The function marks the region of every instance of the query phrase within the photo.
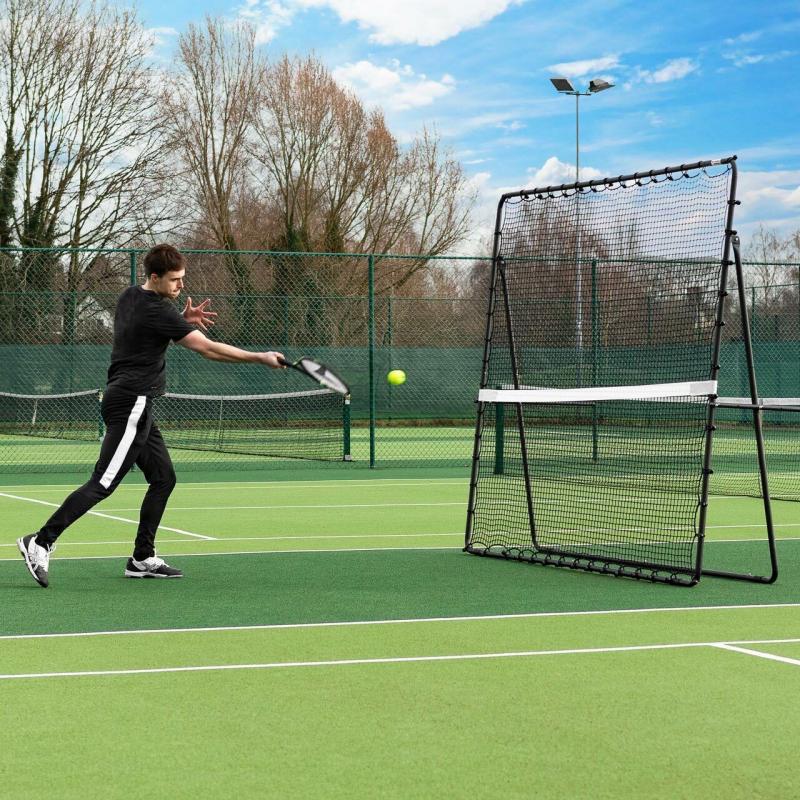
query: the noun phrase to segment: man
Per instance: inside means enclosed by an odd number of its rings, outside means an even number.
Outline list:
[[[215,313],[208,310],[209,299],[193,307],[189,296],[181,315],[172,303],[184,288],[185,260],[177,248],[161,243],[146,253],[143,262],[147,279],[143,286],[129,287],[119,298],[114,317],[114,338],[107,384],[103,397],[101,411],[106,430],[97,463],[89,481],[72,493],[37,533],[23,536],[17,543],[30,573],[43,588],[48,586],[49,557],[60,534],[71,524],[114,491],[134,463],[141,469],[149,485],[141,507],[139,524],[132,557],[128,559],[124,575],[133,578],[182,578],[182,571],[167,565],[155,552],[155,536],[167,502],[176,482],[174,469],[166,446],[153,417],[152,400],[165,392],[165,352],[171,340],[209,359],[226,362],[251,362],[281,369],[279,352],[251,352],[208,339],[196,326],[205,330],[214,323]]]

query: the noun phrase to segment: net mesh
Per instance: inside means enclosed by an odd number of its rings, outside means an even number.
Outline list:
[[[696,513],[701,486],[707,402],[688,397],[642,402],[630,400],[575,404],[522,405],[522,435],[517,404],[491,404],[483,418],[482,445],[472,539],[472,547],[523,555],[549,550],[617,561],[648,562],[689,568],[695,551]],[[529,517],[523,458],[523,438],[531,490],[533,526]]]
[[[497,252],[497,267],[485,387],[532,385],[561,389],[671,383],[712,379],[712,340],[716,326],[731,175],[730,164],[628,180],[608,180],[594,186],[536,190],[502,198]],[[708,408],[708,398],[664,398],[664,402],[625,400],[583,404],[521,405],[508,408],[516,422],[509,428],[503,412],[498,434],[497,410],[486,406],[479,427],[468,548],[476,552],[499,552],[548,561],[551,556],[568,559],[569,566],[591,567],[595,559],[623,570],[629,565],[687,573],[693,569]],[[528,457],[530,496],[518,462]],[[495,447],[505,441],[501,473]],[[497,526],[493,513],[509,524]]]
[[[347,459],[349,443],[349,410],[344,397],[328,389],[279,394],[232,396],[166,394],[154,401],[154,417],[177,465],[185,469],[244,468],[263,466],[267,463],[340,462]],[[99,392],[95,391],[47,396],[0,393],[0,472],[19,473],[47,470],[70,472],[85,469],[97,459],[99,441],[103,433]]]

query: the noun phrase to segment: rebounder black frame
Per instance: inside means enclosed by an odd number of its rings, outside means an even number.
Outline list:
[[[752,410],[754,430],[771,568],[768,576],[703,569],[704,546],[715,427],[716,397],[709,397],[697,531],[697,543],[693,569],[649,562],[617,559],[537,545],[533,496],[521,403],[516,405],[532,550],[480,548],[473,547],[471,542],[476,504],[482,432],[487,403],[478,399],[464,551],[477,555],[517,559],[537,563],[693,587],[705,575],[768,584],[777,580],[778,568],[762,426],[762,410],[759,400],[738,235],[733,226],[738,174],[735,155],[727,158],[702,161],[622,176],[520,191],[501,195],[497,210],[480,389],[487,389],[499,282],[508,328],[508,342],[514,388],[520,388],[513,320],[505,272],[506,264],[500,251],[504,205],[509,199],[556,193],[560,194],[659,177],[722,165],[730,165],[731,173],[723,248],[711,351],[712,357],[709,379],[716,381],[720,370],[720,354],[729,268],[735,267],[751,402],[737,407]]]

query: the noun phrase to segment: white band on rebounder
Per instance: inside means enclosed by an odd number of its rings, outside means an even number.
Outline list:
[[[546,404],[593,402],[609,400],[641,400],[682,397],[706,397],[717,394],[717,381],[698,381],[692,382],[620,386],[608,387],[592,387],[569,389],[536,388],[516,389],[480,389],[478,397],[479,402],[498,403]]]

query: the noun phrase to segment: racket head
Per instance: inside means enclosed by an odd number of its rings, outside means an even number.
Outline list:
[[[327,366],[313,359],[306,357],[302,357],[296,363],[301,370],[313,378],[322,386],[345,396],[350,394],[349,386]]]
[[[283,365],[297,370],[302,372],[318,382],[322,386],[343,395],[348,396],[350,392],[349,386],[327,366],[316,360],[308,357],[302,357],[294,362],[290,362],[284,358],[279,358],[279,362]]]

